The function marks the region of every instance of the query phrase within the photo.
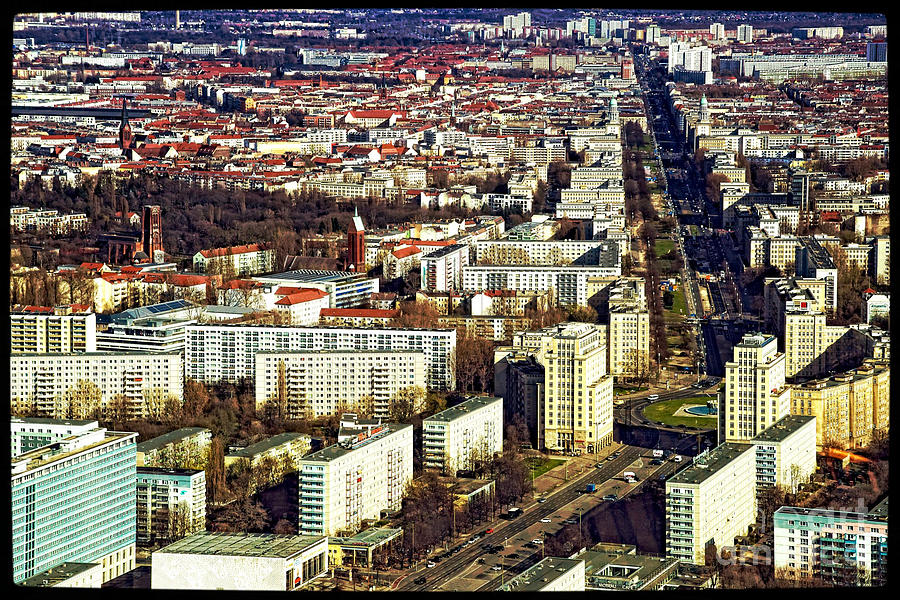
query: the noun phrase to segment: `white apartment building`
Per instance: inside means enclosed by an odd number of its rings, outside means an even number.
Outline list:
[[[795,578],[810,577],[821,577],[827,583],[844,581],[845,569],[861,570],[861,585],[883,585],[887,584],[888,532],[887,497],[868,513],[861,503],[857,511],[804,508],[792,506],[783,506],[774,513],[774,542],[773,563],[776,571],[786,576]],[[856,577],[857,573],[849,573],[849,581]]]
[[[475,256],[477,264],[526,265],[569,265],[576,261],[586,265],[597,264],[601,253],[607,249],[604,241],[590,240],[566,240],[526,241],[502,239],[500,240],[482,240],[474,243]]]
[[[47,307],[14,307],[10,314],[11,353],[47,353],[92,352],[96,351],[96,316],[89,307],[81,305],[62,305],[51,308]]]
[[[71,436],[78,436],[97,428],[99,423],[95,420],[63,420],[29,417],[22,417],[10,416],[10,424],[11,456],[15,457],[26,452],[54,443]]]
[[[666,552],[668,557],[679,559],[689,564],[704,565],[707,544],[713,542],[719,551],[734,544],[734,537],[747,534],[748,526],[756,521],[756,460],[752,445],[737,443],[725,443],[696,457],[692,464],[666,481]]]
[[[800,309],[796,309],[783,313],[784,333],[784,344],[786,360],[785,376],[789,378],[806,378],[817,377],[824,374],[840,361],[837,353],[839,349],[837,343],[848,333],[848,327],[826,324],[826,315],[821,312]]]
[[[262,410],[267,401],[278,400],[281,393],[288,416],[298,419],[322,417],[353,409],[387,419],[392,400],[399,390],[411,386],[426,387],[425,357],[423,351],[394,351],[320,350],[301,352],[268,351],[255,353],[255,393],[257,410]],[[370,402],[371,406],[357,407],[361,402]]]
[[[327,447],[300,460],[299,502],[300,506],[299,529],[300,534],[334,536],[343,533],[356,533],[361,527],[364,520],[381,518],[382,511],[400,510],[404,489],[413,476],[413,429],[411,425],[385,424],[359,434],[356,438]]]
[[[230,272],[236,275],[251,275],[270,272],[275,269],[275,250],[262,244],[251,244],[247,245],[198,251],[193,257],[194,271],[201,273],[213,272],[225,274]]]
[[[149,467],[138,467],[136,478],[137,516],[137,543],[151,543],[158,540],[169,541],[204,530],[206,526],[206,479],[204,470],[178,469],[165,469]]]
[[[643,278],[635,278],[639,281],[634,285],[640,289],[640,295],[629,285],[614,286],[610,291],[608,317],[608,372],[615,377],[637,377],[649,371],[650,336],[649,331],[649,313],[642,297],[643,287]]]
[[[421,278],[421,288],[429,291],[456,291],[462,287],[462,269],[469,264],[470,248],[465,244],[456,244],[443,247],[427,255],[422,256],[420,260]]]
[[[423,444],[425,468],[439,469],[444,474],[455,475],[458,470],[471,469],[476,461],[484,462],[489,460],[497,453],[502,452],[503,434],[503,399],[498,397],[474,397],[423,420]]]
[[[720,433],[720,440],[734,441],[749,440],[790,413],[790,390],[785,384],[785,355],[778,351],[776,336],[759,334],[747,334],[734,348],[734,361],[726,363],[725,391],[720,402],[720,426],[724,428]]]
[[[322,350],[344,350],[362,352],[410,351],[423,353],[427,388],[452,390],[455,385],[455,373],[449,364],[456,347],[456,331],[451,329],[417,329],[333,327],[328,326],[306,327],[256,325],[194,325],[189,327],[185,352],[185,376],[198,381],[213,383],[224,380],[233,382],[244,378],[253,379],[256,367],[255,354],[259,352],[308,352]]]
[[[766,487],[779,486],[794,493],[799,485],[808,481],[816,469],[816,416],[788,415],[760,433],[752,441],[756,455],[756,480],[757,490]]]
[[[740,43],[753,43],[753,26],[746,24],[742,24],[738,26],[736,32],[737,41]]]
[[[878,236],[874,238],[874,255],[872,259],[872,271],[875,277],[876,281],[879,285],[890,285],[890,236]]]
[[[537,431],[538,446],[550,450],[594,453],[611,444],[613,423],[612,402],[613,377],[607,373],[606,332],[603,326],[584,323],[569,322],[538,330],[517,333],[513,338],[512,349],[533,354],[538,363],[544,367],[544,380],[542,404],[538,406]]]
[[[10,385],[11,405],[16,412],[34,408],[41,416],[60,417],[64,415],[68,404],[67,395],[82,382],[89,382],[99,389],[99,406],[105,406],[114,397],[121,394],[127,398],[130,408],[137,417],[145,414],[145,402],[148,397],[159,394],[163,398],[170,395],[182,402],[184,376],[181,355],[177,353],[146,354],[142,353],[95,353],[28,354],[10,355]],[[85,406],[86,411],[95,407]]]

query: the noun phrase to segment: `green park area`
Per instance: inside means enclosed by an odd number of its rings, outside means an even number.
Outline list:
[[[639,387],[629,386],[614,386],[614,396],[632,394],[647,391],[648,387]]]
[[[669,239],[661,238],[656,238],[654,246],[654,252],[656,257],[658,258],[673,250],[675,245],[674,241]]]
[[[535,478],[540,476],[557,466],[562,464],[566,461],[559,459],[551,459],[540,456],[533,456],[528,458],[528,464],[530,467],[530,471],[529,476]]]
[[[696,427],[706,429],[716,427],[716,416],[705,417],[673,416],[676,411],[684,405],[705,405],[710,396],[702,395],[696,397],[667,400],[648,405],[643,411],[645,417],[656,422],[671,426],[679,426]]]

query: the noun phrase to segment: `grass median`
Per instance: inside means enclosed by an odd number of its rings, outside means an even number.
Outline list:
[[[677,426],[698,427],[703,429],[714,428],[716,424],[716,416],[704,417],[676,416],[672,415],[683,405],[704,405],[712,397],[703,395],[689,398],[681,398],[657,402],[646,407],[643,411],[645,417],[649,420],[671,426]]]

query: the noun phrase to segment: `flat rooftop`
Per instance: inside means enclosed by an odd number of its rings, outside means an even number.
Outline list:
[[[499,589],[506,591],[526,592],[531,591],[540,591],[550,583],[584,562],[580,559],[570,559],[554,557],[547,557],[512,579]]]
[[[116,432],[106,430],[101,440],[68,450],[63,449],[61,445],[72,438],[67,438],[59,442],[41,447],[11,458],[12,466],[19,465],[25,462],[25,471],[14,473],[14,477],[18,476],[25,472],[34,470],[50,464],[107,444],[111,443],[117,440],[131,436],[138,436],[133,432]],[[89,431],[86,435],[91,435]]]
[[[188,477],[204,471],[201,470],[176,468],[168,468],[148,467],[138,466],[136,471],[138,478],[142,475],[173,476],[184,476]]]
[[[250,458],[271,449],[293,441],[302,438],[309,440],[309,436],[305,434],[293,432],[286,432],[271,437],[236,451],[227,453],[227,456]]]
[[[889,511],[888,506],[888,497],[886,497],[874,507],[872,509],[869,513],[869,517],[881,520],[887,520]]]
[[[324,538],[324,536],[237,533],[220,533],[203,531],[179,540],[157,551],[157,553],[264,557],[289,558],[303,551]]]
[[[483,408],[498,403],[502,403],[502,398],[496,397],[475,397],[466,400],[458,405],[448,408],[425,419],[423,423],[434,422],[449,422]]]
[[[98,425],[97,420],[83,420],[57,419],[37,417],[24,417],[10,416],[10,423],[17,423],[41,425],[74,426]]]
[[[199,434],[203,432],[207,432],[211,433],[209,429],[200,427],[189,427],[179,429],[156,437],[146,441],[142,442],[137,445],[137,452],[145,453]]]
[[[788,515],[819,517],[825,519],[833,519],[843,521],[864,521],[870,518],[867,513],[863,513],[844,511],[838,511],[829,509],[809,508],[790,506],[783,506],[775,511],[775,516]]]
[[[639,589],[650,582],[665,571],[677,567],[679,560],[675,558],[664,558],[635,553],[635,546],[607,544],[600,544],[580,554],[578,558],[585,561],[586,577],[589,587],[597,586],[606,589]]]
[[[699,484],[717,472],[742,454],[751,450],[754,445],[747,443],[737,443],[729,442],[719,446],[705,454],[695,458],[693,464],[670,478],[667,483],[684,485]]]
[[[65,562],[44,571],[36,574],[22,581],[20,585],[30,587],[51,587],[68,579],[95,567],[99,567],[99,563]]]
[[[304,462],[309,461],[329,462],[371,443],[408,428],[412,428],[412,425],[391,423],[385,423],[382,430],[360,442],[355,443],[349,446],[340,443],[329,446],[307,456],[302,459]]]
[[[346,537],[339,537],[335,536],[329,538],[329,543],[333,544],[358,546],[365,547],[377,547],[402,535],[403,531],[401,528],[369,528],[352,536]]]
[[[296,270],[256,277],[252,279],[265,282],[270,280],[281,281],[312,282],[339,282],[345,280],[357,278],[366,274],[347,271],[337,271],[305,269]]]
[[[752,441],[757,442],[780,442],[800,429],[809,422],[814,421],[815,417],[810,415],[790,415],[781,419],[757,435]]]

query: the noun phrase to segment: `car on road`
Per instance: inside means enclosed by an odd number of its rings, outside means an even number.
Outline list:
[[[418,585],[422,585],[426,583],[427,579],[423,576],[418,578],[414,580],[414,584]]]
[[[482,556],[481,558],[478,558],[476,562],[478,563],[476,564],[485,564],[485,560]]]
[[[605,501],[616,501],[618,498],[616,494],[608,494],[603,497],[604,502]]]
[[[673,461],[676,462],[680,462],[682,461],[682,457],[680,455],[676,455],[673,457]]]
[[[486,535],[494,533],[494,528],[489,528],[485,530],[484,534]]]
[[[653,458],[655,459],[651,460],[649,464],[654,466],[663,464],[663,462],[662,460],[658,458]]]
[[[647,400],[651,400],[651,401],[660,399],[658,394],[652,394],[647,397]]]
[[[540,519],[540,522],[543,523],[550,523],[552,522],[550,518],[545,518],[547,517]]]
[[[512,554],[507,555],[507,558],[514,559],[516,559],[520,558],[519,554],[515,553],[510,553]]]
[[[432,561],[429,561],[426,565],[427,568],[432,568],[436,566],[436,563]]]
[[[540,503],[546,502],[547,499],[543,497],[537,499],[537,502]]]
[[[610,455],[605,459],[608,461],[616,460],[615,459],[616,457],[614,455]]]
[[[499,565],[495,565],[491,567],[492,572],[493,571],[501,571],[502,569],[503,568]]]
[[[542,545],[544,541],[538,538],[536,538],[532,540],[531,539],[531,544],[538,545]]]

